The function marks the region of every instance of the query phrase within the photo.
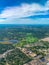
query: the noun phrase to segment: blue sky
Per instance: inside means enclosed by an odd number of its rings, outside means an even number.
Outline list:
[[[0,24],[49,24],[49,0],[0,0]]]

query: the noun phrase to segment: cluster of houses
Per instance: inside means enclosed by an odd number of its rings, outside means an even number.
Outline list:
[[[23,48],[20,50],[28,56],[32,57],[36,56],[36,54],[32,52],[33,51],[26,49],[28,48]]]

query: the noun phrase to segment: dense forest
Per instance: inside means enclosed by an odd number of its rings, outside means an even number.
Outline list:
[[[43,26],[45,25],[41,26],[43,25],[39,26],[29,25],[19,25],[21,26],[17,25],[10,25],[12,26],[8,25],[2,25],[0,28],[0,40],[9,40],[13,39],[16,40],[14,39],[18,40],[22,40],[20,39],[24,38],[28,36],[32,36],[38,38],[42,38],[48,36],[49,36],[49,26]]]

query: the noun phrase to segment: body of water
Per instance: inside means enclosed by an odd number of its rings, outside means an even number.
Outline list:
[[[15,43],[18,43],[18,40],[6,40],[8,41],[4,40],[0,40],[0,43],[3,42]]]

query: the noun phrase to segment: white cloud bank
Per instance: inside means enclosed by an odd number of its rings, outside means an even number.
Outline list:
[[[44,14],[42,15],[47,14],[46,10],[49,10],[49,0],[48,0],[46,4],[44,5],[46,6],[42,6],[36,3],[32,4],[22,4],[21,6],[13,7],[8,7],[4,9],[0,15],[0,18],[7,18],[14,17],[18,18],[25,17],[33,15],[37,15]],[[40,14],[34,13],[39,11],[46,11],[43,13],[38,13]]]
[[[24,4],[21,4],[21,6],[15,6],[15,7],[8,7],[3,10],[2,13],[0,14],[0,19],[2,19],[2,18],[6,18],[6,19],[13,20],[14,18],[17,18],[19,19],[24,17],[28,17],[28,16],[41,15],[42,14],[42,15],[45,15],[48,14],[47,10],[49,10],[49,0],[46,2],[45,6],[39,5],[40,4],[34,3],[34,4],[26,4],[25,2]],[[43,13],[41,12],[40,13],[34,13],[39,11],[43,11]],[[0,21],[3,21],[3,20],[0,20]],[[4,21],[5,21],[5,20]]]

